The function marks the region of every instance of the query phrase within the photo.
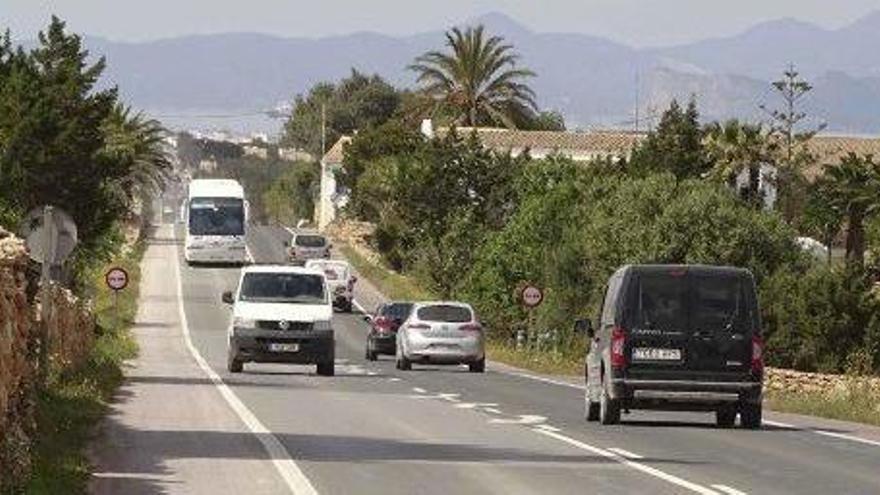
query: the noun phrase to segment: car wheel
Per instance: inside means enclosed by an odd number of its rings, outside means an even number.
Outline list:
[[[241,373],[243,370],[243,361],[237,358],[231,351],[228,356],[227,363],[227,368],[230,373]]]
[[[743,428],[750,429],[760,429],[762,424],[762,405],[759,403],[755,404],[749,403],[745,403],[741,405],[740,416]]]
[[[403,355],[401,354],[398,358],[398,369],[404,371],[410,371],[412,368],[412,362]]]
[[[605,377],[603,377],[599,409],[599,419],[601,424],[608,425],[618,424],[620,422],[621,412],[620,400],[611,398],[608,391],[608,386]]]
[[[328,362],[322,362],[317,364],[317,374],[321,376],[335,376],[335,364],[332,360]]]
[[[728,406],[724,406],[716,410],[716,425],[720,428],[730,428],[734,427],[737,411],[735,407]]]
[[[367,361],[376,361],[377,359],[377,353],[371,349],[371,347],[369,343],[368,343],[366,348],[365,357]]]
[[[469,372],[474,373],[483,373],[485,370],[485,357],[477,361],[469,364]]]
[[[599,420],[600,416],[600,403],[594,401],[590,398],[591,394],[589,387],[585,394],[585,419],[589,422],[594,422]]]

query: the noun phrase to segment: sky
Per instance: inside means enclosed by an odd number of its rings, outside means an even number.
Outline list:
[[[64,18],[73,31],[123,41],[139,41],[184,35],[224,32],[257,32],[292,37],[319,37],[365,31],[399,35],[440,29],[489,12],[500,12],[510,16],[532,30],[546,32],[574,32],[597,35],[639,47],[673,45],[706,38],[733,35],[763,21],[784,17],[792,17],[831,29],[840,27],[880,8],[880,0],[449,0],[46,0],[0,0],[0,28],[11,28],[16,39],[32,39],[54,13]]]

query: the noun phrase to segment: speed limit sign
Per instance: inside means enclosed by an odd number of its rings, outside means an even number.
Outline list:
[[[111,290],[120,291],[126,288],[128,284],[129,278],[127,271],[120,267],[114,267],[107,271],[105,275],[105,280],[106,284]]]
[[[538,306],[542,303],[544,297],[543,292],[540,288],[531,285],[527,285],[522,289],[521,296],[522,304],[528,308],[534,308]]]

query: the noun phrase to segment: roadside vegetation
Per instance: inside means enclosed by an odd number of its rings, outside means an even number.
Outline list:
[[[88,470],[86,446],[111,397],[122,378],[122,362],[136,353],[135,344],[126,330],[134,317],[141,247],[127,246],[126,235],[137,231],[148,213],[149,198],[161,187],[172,166],[165,149],[166,132],[158,122],[130,109],[119,100],[117,88],[101,89],[99,82],[106,66],[105,59],[88,54],[79,36],[66,31],[64,22],[54,17],[32,48],[15,46],[8,31],[0,39],[0,226],[16,233],[26,212],[48,203],[69,213],[78,227],[78,245],[55,278],[70,300],[92,302],[97,325],[83,324],[85,335],[70,335],[77,342],[90,342],[94,345],[83,353],[84,363],[50,359],[46,369],[37,370],[39,360],[34,352],[31,370],[17,377],[16,401],[26,404],[8,419],[19,433],[15,445],[0,441],[0,493],[85,493]],[[103,280],[105,268],[112,262],[124,265],[132,277],[130,286],[120,297],[119,320],[115,318]],[[34,308],[40,268],[34,263],[25,270],[27,304]],[[24,349],[52,348],[39,341],[39,332],[32,330],[19,335],[0,334],[0,339],[23,339]],[[21,327],[30,329],[32,322],[21,322]],[[60,333],[73,333],[74,329],[62,328]]]
[[[37,396],[37,434],[35,439],[33,474],[25,492],[32,494],[69,494],[86,493],[90,469],[87,453],[88,444],[95,434],[95,427],[105,414],[115,391],[122,382],[124,362],[136,356],[137,346],[129,331],[136,315],[140,276],[140,262],[144,249],[144,243],[138,243],[130,253],[114,259],[106,265],[96,265],[88,269],[87,276],[90,291],[94,293],[94,303],[96,322],[96,339],[88,360],[80,369],[69,370],[53,369],[48,386]],[[105,286],[104,273],[111,266],[122,266],[130,275],[129,287],[120,293],[116,308],[113,293]]]

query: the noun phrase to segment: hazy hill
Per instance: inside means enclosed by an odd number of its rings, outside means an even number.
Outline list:
[[[638,79],[641,116],[658,112],[672,97],[685,98],[695,94],[707,118],[760,118],[758,103],[774,103],[768,84],[790,61],[795,63],[815,82],[816,90],[809,103],[811,110],[828,121],[832,130],[880,133],[880,49],[880,12],[840,29],[828,30],[794,20],[780,20],[760,24],[736,36],[702,41],[683,46],[641,50],[586,34],[534,33],[502,14],[492,14],[476,19],[510,40],[522,54],[524,63],[540,75],[533,83],[543,106],[560,110],[574,126],[632,126]],[[442,30],[403,37],[364,33],[318,39],[286,38],[256,34],[228,34],[192,36],[141,43],[120,43],[92,37],[86,41],[93,52],[106,54],[109,62],[108,83],[118,84],[127,99],[135,105],[161,114],[245,114],[273,108],[320,81],[341,78],[353,68],[367,72],[377,72],[397,85],[412,85],[413,77],[405,68],[417,54],[443,45]],[[279,121],[205,118],[172,120],[172,124],[276,127]]]

